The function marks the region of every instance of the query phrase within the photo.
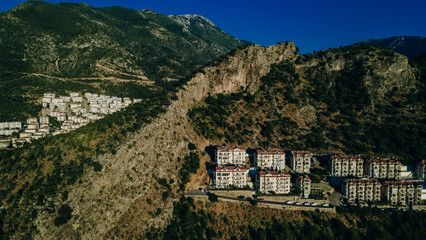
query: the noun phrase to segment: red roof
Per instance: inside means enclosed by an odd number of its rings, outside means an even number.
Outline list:
[[[345,182],[344,180],[345,184],[358,184],[356,185],[361,184],[379,184],[381,183],[377,180],[345,180]]]
[[[245,151],[245,148],[244,147],[240,147],[236,146],[237,147],[223,146],[217,146],[216,149],[216,151],[221,151],[225,150],[232,151],[238,150]]]
[[[312,154],[308,151],[292,151],[292,155],[294,156],[298,155],[299,156],[306,157],[304,156],[309,156]]]
[[[412,185],[413,186],[421,186],[418,182],[406,181],[400,180],[402,181],[385,181],[384,184],[386,186],[390,186],[399,187]]]
[[[256,149],[256,154],[259,155],[285,155],[285,152],[283,150],[279,149],[258,149],[257,151]]]
[[[331,159],[331,161],[363,161],[363,159],[359,156],[332,156]]]
[[[401,165],[401,162],[397,160],[381,159],[371,159],[367,161],[369,162],[367,163],[373,164],[371,163],[378,164],[396,164]]]
[[[248,171],[248,169],[244,167],[240,166],[225,166],[221,167],[216,167],[215,170],[218,171]]]
[[[307,176],[299,176],[299,179],[303,181],[305,179],[309,179],[307,180],[311,181],[310,177],[306,175]]]
[[[290,177],[290,174],[288,172],[284,171],[281,172],[277,171],[260,171],[258,174],[262,177]]]

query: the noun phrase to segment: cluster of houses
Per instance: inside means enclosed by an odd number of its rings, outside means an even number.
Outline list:
[[[101,119],[106,115],[119,111],[127,107],[131,104],[142,101],[139,99],[122,98],[113,96],[101,95],[89,93],[80,94],[72,91],[68,96],[58,96],[52,93],[45,93],[41,100],[42,107],[41,116],[38,118],[28,118],[26,123],[16,122],[6,122],[0,123],[0,136],[4,136],[0,140],[0,148],[9,148],[18,147],[27,142],[47,136],[49,134],[55,135],[69,132],[96,120]],[[59,123],[59,127],[53,128],[50,119],[54,119]]]
[[[365,159],[358,155],[352,156],[339,156],[335,155],[328,157],[328,168],[331,178],[341,180],[341,192],[348,202],[380,202],[384,200],[392,205],[404,205],[421,204],[426,198],[426,192],[423,188],[422,182],[426,175],[426,160],[419,163],[417,167],[416,175],[418,179],[412,180],[403,180],[410,176],[406,166],[402,165],[400,161],[392,159],[381,159],[377,158]],[[263,193],[288,194],[293,189],[299,189],[303,198],[309,198],[311,191],[311,180],[309,176],[312,163],[314,162],[313,154],[307,151],[284,151],[280,149],[257,149],[253,154],[253,163],[256,168],[253,187]],[[219,189],[223,189],[235,187],[240,188],[245,188],[250,185],[248,181],[250,169],[246,167],[247,150],[242,147],[219,146],[215,148],[214,157],[217,164],[212,177],[214,186]],[[286,170],[286,166],[290,168],[291,174]]]
[[[408,167],[402,165],[400,161],[393,159],[381,159],[377,158],[369,159],[364,159],[359,156],[331,156],[329,162],[328,167],[332,177],[345,178],[342,184],[342,192],[345,198],[350,202],[379,202],[384,200],[388,202],[392,205],[406,205],[421,204],[425,199],[423,187],[420,181],[424,180],[424,174],[416,174],[419,179],[415,180],[402,180],[409,175],[406,169]],[[420,167],[425,164],[419,164]]]
[[[312,154],[305,151],[293,151],[287,153],[280,149],[258,149],[254,154],[254,164],[258,170],[255,179],[254,187],[260,192],[265,193],[286,194],[290,193],[292,184],[291,179],[291,175],[285,170],[286,166],[286,157],[288,158],[293,170],[297,175],[295,184],[296,188],[300,189],[304,198],[308,198],[311,190],[310,186],[311,182],[310,177],[306,175],[311,168]],[[213,174],[213,180],[216,188],[223,189],[233,187],[244,188],[249,185],[247,179],[250,171],[246,166],[246,157],[248,157],[246,149],[239,147],[220,146],[215,148],[214,156],[217,166]]]

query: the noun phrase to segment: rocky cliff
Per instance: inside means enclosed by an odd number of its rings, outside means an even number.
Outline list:
[[[245,89],[255,92],[260,85],[260,78],[268,72],[272,64],[287,60],[294,60],[296,50],[293,43],[287,42],[266,48],[255,45],[237,51],[216,66],[207,67],[193,77],[183,89],[179,91],[177,100],[173,101],[166,112],[150,124],[143,127],[140,131],[129,137],[128,141],[120,147],[115,155],[107,154],[98,159],[104,167],[101,172],[90,172],[84,175],[79,183],[68,188],[69,194],[68,204],[74,209],[72,220],[60,227],[55,227],[53,223],[54,214],[45,212],[38,217],[36,223],[39,233],[35,239],[70,239],[129,238],[140,237],[151,227],[164,227],[169,222],[174,203],[180,194],[177,190],[179,168],[181,164],[178,159],[188,153],[188,142],[200,142],[188,121],[187,112],[196,102],[209,95],[214,95],[218,93],[232,93]],[[156,182],[155,178],[165,178],[168,182],[172,182],[171,198],[163,199],[160,194],[164,191]],[[152,200],[151,204],[147,204],[147,199]]]

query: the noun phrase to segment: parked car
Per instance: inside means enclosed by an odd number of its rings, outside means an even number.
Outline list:
[[[259,202],[263,202],[266,201],[262,198],[259,198],[258,200]]]
[[[241,195],[242,196],[238,196],[238,199],[243,200],[245,199],[245,197]]]
[[[287,204],[293,204],[295,202],[290,201],[286,201]]]
[[[308,202],[304,202],[303,205],[308,206],[311,204]]]
[[[329,204],[325,203],[321,205],[327,207],[330,206]]]
[[[313,202],[312,204],[311,202],[311,206],[317,206],[317,203]]]
[[[203,188],[199,188],[199,191],[204,192],[204,189]]]
[[[300,202],[295,202],[295,205],[302,205],[302,203]]]

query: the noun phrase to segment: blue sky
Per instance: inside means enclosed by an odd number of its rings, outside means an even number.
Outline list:
[[[138,10],[149,9],[164,14],[198,14],[206,17],[212,21],[219,27],[233,36],[266,46],[283,41],[294,41],[303,53],[318,50],[347,45],[372,38],[384,38],[399,35],[426,36],[426,0],[368,0],[294,0],[290,1],[284,0],[265,0],[261,1],[247,0],[218,0],[214,1],[192,0],[121,0],[90,0],[70,1],[46,0],[53,3],[64,2],[84,2],[95,7],[112,6],[122,6]],[[25,0],[1,0],[0,5],[0,11],[7,11]]]

